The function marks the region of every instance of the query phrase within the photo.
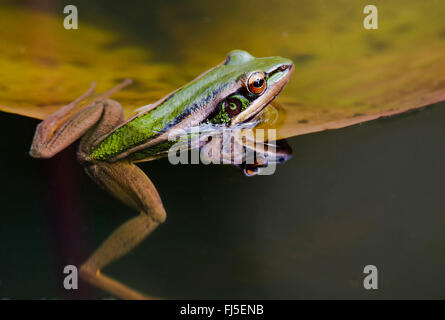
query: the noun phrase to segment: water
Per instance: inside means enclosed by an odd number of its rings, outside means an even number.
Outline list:
[[[294,150],[294,158],[278,168],[273,176],[247,178],[233,166],[171,165],[164,159],[140,165],[158,188],[168,213],[168,221],[131,254],[106,269],[107,273],[148,293],[171,298],[444,298],[445,230],[443,191],[445,182],[445,153],[441,147],[444,140],[445,103],[423,111],[335,131],[292,138],[290,143]],[[4,141],[1,163],[3,184],[1,188],[2,218],[0,237],[0,296],[8,298],[101,298],[109,296],[82,283],[79,291],[69,292],[62,289],[63,266],[67,264],[79,265],[98,244],[116,227],[134,213],[100,190],[89,180],[75,160],[73,147],[53,159],[39,162],[25,155],[37,121],[3,113],[0,119],[1,137],[15,137]],[[374,263],[379,269],[379,291],[367,291],[362,288],[363,266]]]

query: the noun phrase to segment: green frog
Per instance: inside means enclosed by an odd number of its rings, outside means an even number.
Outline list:
[[[48,117],[37,126],[30,153],[33,158],[50,158],[80,138],[77,157],[87,173],[97,184],[123,202],[140,213],[126,222],[113,232],[80,268],[80,276],[88,282],[124,299],[144,299],[149,297],[101,273],[104,267],[127,253],[165,221],[166,213],[159,195],[152,182],[135,163],[165,157],[176,140],[168,138],[172,131],[184,130],[205,124],[217,127],[235,128],[257,120],[266,106],[278,95],[288,81],[294,69],[292,61],[279,57],[257,58],[242,50],[236,50],[229,53],[225,61],[202,74],[189,83],[156,102],[140,109],[137,114],[125,121],[121,105],[116,101],[109,99],[112,94],[130,84],[131,80],[126,80],[107,92],[92,99],[80,111],[74,112],[75,108],[94,93],[94,85],[80,97]],[[283,161],[289,158],[291,151],[288,145],[282,142],[269,160]],[[238,164],[248,176],[253,174],[257,171],[264,163]]]

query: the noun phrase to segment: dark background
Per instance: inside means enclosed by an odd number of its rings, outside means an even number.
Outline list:
[[[146,293],[166,298],[312,299],[317,298],[445,298],[445,199],[444,195],[445,177],[445,102],[417,112],[339,130],[291,138],[294,158],[278,168],[274,175],[248,178],[232,166],[171,165],[166,159],[140,164],[159,190],[168,214],[167,222],[129,255],[104,270],[108,274]],[[75,159],[75,146],[48,160],[34,160],[27,155],[38,120],[2,113],[0,117],[1,156],[0,161],[0,197],[1,205],[0,242],[0,298],[31,298],[38,299],[69,298],[104,298],[110,296],[82,282],[78,291],[63,290],[63,267],[68,264],[80,265],[111,231],[135,213],[101,190],[87,177]],[[102,24],[111,21],[130,34],[143,30],[161,54],[173,54],[162,49],[166,41],[160,31],[143,28],[149,19],[156,19],[156,5],[150,10],[138,10],[145,2],[137,1],[124,7],[110,1],[107,6],[85,1],[71,1],[72,5],[90,5],[84,17],[90,23]],[[376,265],[379,271],[379,290],[363,290],[363,267],[369,264]],[[44,7],[45,1],[27,1],[27,5],[61,13],[65,2]]]
[[[168,221],[128,256],[108,267],[105,272],[147,293],[169,298],[444,298],[445,268],[445,200],[443,195],[445,180],[445,154],[443,146],[445,139],[445,102],[417,112],[333,131],[295,137],[289,140],[294,150],[294,158],[278,168],[274,175],[248,178],[232,166],[172,165],[165,159],[140,165],[157,187],[163,199],[168,215]],[[96,298],[110,296],[81,282],[79,291],[69,292],[62,288],[63,267],[68,264],[79,265],[110,232],[134,213],[94,185],[76,162],[73,147],[50,160],[35,160],[26,155],[38,121],[8,114],[0,114],[0,135],[3,139],[0,171],[1,175],[0,200],[2,204],[2,222],[0,226],[0,298]],[[376,265],[379,271],[379,289],[374,291],[363,290],[363,267],[368,264]]]

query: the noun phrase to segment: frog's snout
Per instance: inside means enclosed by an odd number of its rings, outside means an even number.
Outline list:
[[[286,63],[288,64],[283,64],[279,67],[279,71],[283,72],[287,70],[290,72],[292,72],[294,69],[294,64],[292,63]]]

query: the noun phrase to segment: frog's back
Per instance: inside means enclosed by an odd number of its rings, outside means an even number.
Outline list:
[[[153,156],[168,149],[172,144],[167,141],[162,141],[142,152],[137,147],[145,144],[158,137],[185,120],[190,119],[190,123],[196,124],[205,120],[213,110],[214,107],[211,102],[215,100],[215,96],[219,95],[227,86],[230,86],[230,80],[221,85],[221,76],[225,76],[215,68],[189,84],[171,94],[160,102],[157,106],[145,112],[140,113],[130,119],[107,135],[95,146],[90,155],[91,159],[104,161],[113,159],[124,153],[128,153],[128,150],[137,149],[138,154],[133,155],[132,159],[144,158],[146,156]],[[226,78],[231,79],[231,75],[226,73]]]

